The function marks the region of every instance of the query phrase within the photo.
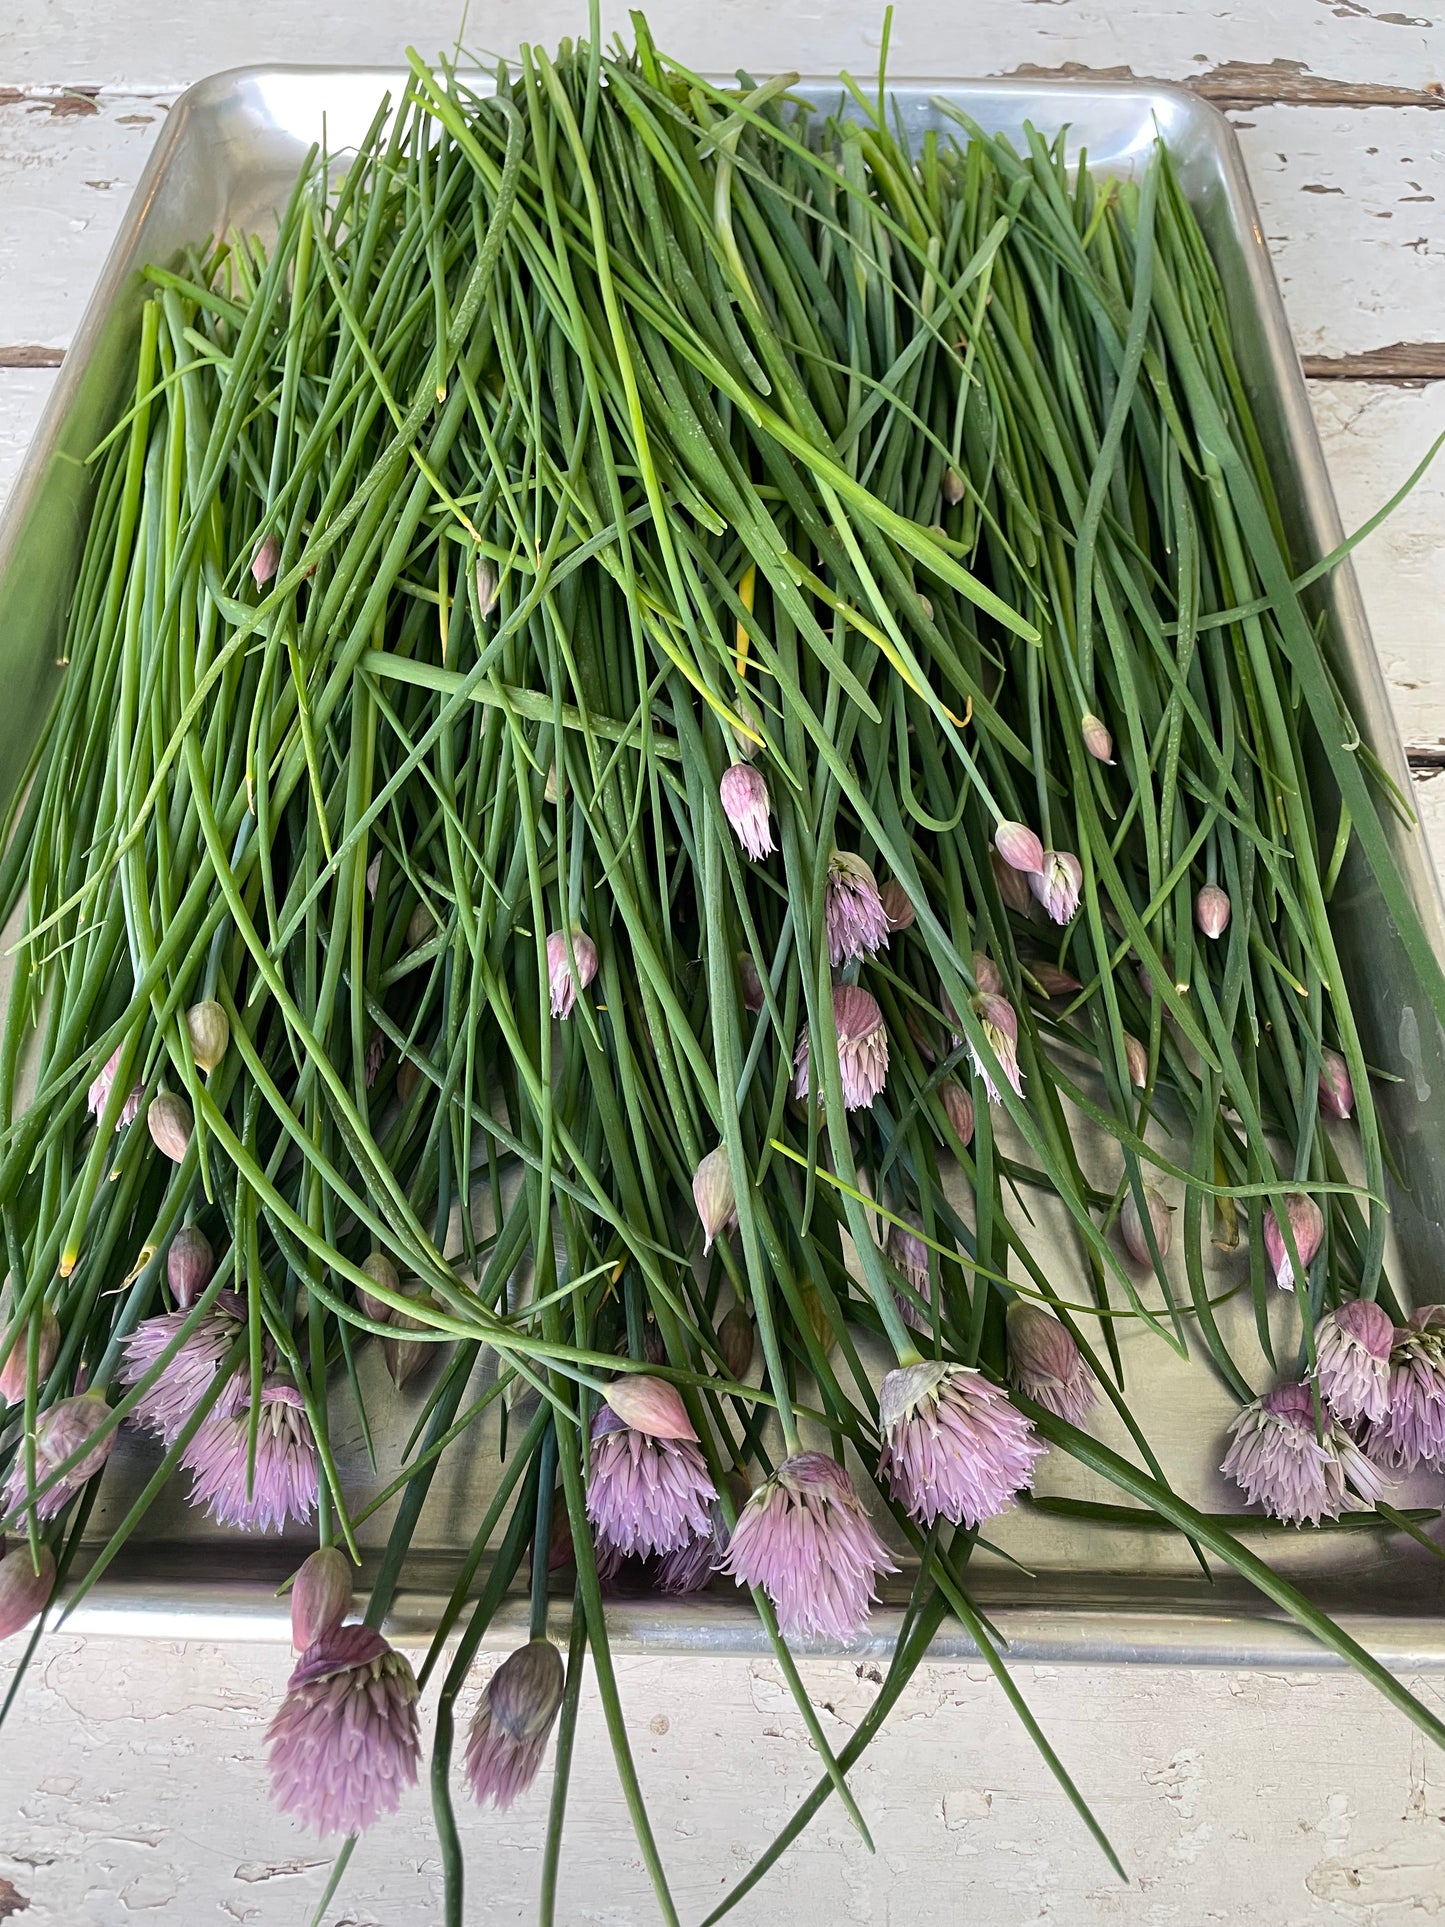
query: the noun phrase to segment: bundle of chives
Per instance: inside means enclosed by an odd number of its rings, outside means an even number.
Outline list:
[[[1343,860],[1359,846],[1437,1014],[1445,989],[1382,828],[1399,799],[1358,750],[1291,570],[1210,258],[1162,152],[1135,183],[1099,183],[1056,143],[934,132],[911,154],[879,97],[814,126],[783,80],[723,90],[661,56],[639,20],[636,53],[526,51],[490,92],[420,62],[338,179],[324,157],[305,169],[270,245],[238,235],[149,276],[131,405],[97,453],[95,504],[54,716],[11,808],[0,903],[25,914],[0,1066],[0,1207],[10,1275],[1,1362],[7,1511],[31,1540],[0,1567],[27,1618],[81,1543],[88,1486],[124,1420],[162,1436],[156,1475],[69,1596],[96,1582],[178,1466],[221,1521],[257,1529],[317,1517],[292,1605],[302,1659],[272,1736],[277,1795],[325,1830],[367,1825],[416,1773],[415,1680],[379,1634],[440,1456],[500,1398],[524,1419],[419,1679],[466,1622],[442,1685],[432,1781],[455,1921],[463,1877],[448,1788],[454,1696],[531,1543],[533,1637],[488,1689],[466,1753],[473,1792],[505,1803],[528,1783],[561,1720],[542,1914],[550,1919],[581,1668],[590,1650],[639,1838],[665,1917],[676,1918],[638,1790],[608,1655],[603,1587],[625,1557],[683,1590],[724,1569],[749,1587],[826,1768],[819,1792],[719,1911],[740,1896],[832,1790],[866,1833],[843,1776],[950,1611],[977,1640],[1071,1801],[1113,1853],[1010,1681],[966,1575],[978,1528],[1025,1490],[1047,1441],[1245,1576],[1440,1739],[1436,1718],[1215,1517],[1177,1497],[1130,1408],[1116,1328],[1132,1320],[1184,1353],[1188,1330],[1242,1404],[1228,1465],[1277,1519],[1417,1525],[1384,1503],[1382,1468],[1445,1452],[1445,1344],[1385,1274],[1384,1147],[1328,907]],[[402,1500],[362,1627],[345,1624],[356,1525],[327,1432],[327,1387],[375,1335],[400,1388],[443,1349],[384,1497]],[[876,1716],[835,1759],[792,1666],[789,1633],[851,1634],[893,1561],[857,1492],[861,1472],[915,1583]],[[1259,1359],[1217,1318],[1204,1257],[1209,1215],[1247,1245]],[[1296,1291],[1301,1371],[1258,1400],[1279,1285]],[[1082,1289],[1041,1262],[1029,1195],[1062,1212]],[[328,1753],[338,1678],[374,1711],[368,1748]],[[567,1667],[547,1639],[551,1568],[576,1568]],[[1081,1425],[1101,1389],[1130,1431],[1136,1463]],[[1155,1182],[1182,1187],[1183,1298],[1170,1275],[1171,1218]]]

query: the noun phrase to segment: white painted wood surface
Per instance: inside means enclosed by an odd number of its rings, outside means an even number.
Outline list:
[[[1133,1884],[1117,1885],[980,1667],[926,1667],[854,1777],[881,1850],[870,1860],[833,1806],[736,1917],[743,1923],[936,1923],[1271,1927],[1396,1927],[1445,1914],[1445,1764],[1366,1688],[1341,1675],[1022,1667],[1021,1687],[1114,1838]],[[1329,364],[1372,352],[1391,370],[1445,366],[1445,123],[1426,90],[1445,81],[1445,21],[1433,0],[1215,0],[900,0],[894,32],[894,73],[982,73],[1081,66],[1192,80],[1223,101],[1239,131],[1301,353]],[[0,1920],[19,1903],[22,1927],[106,1927],[144,1919],[302,1927],[320,1894],[327,1856],[266,1805],[260,1740],[290,1661],[279,1648],[179,1645],[53,1636],[0,1739]],[[229,64],[280,60],[396,64],[408,39],[427,51],[451,42],[460,10],[453,0],[290,1],[0,0],[0,494],[15,472],[54,376],[34,363],[65,349],[172,90]],[[815,1758],[770,1663],[622,1660],[618,1673],[644,1785],[684,1921],[701,1919],[812,1784]],[[1422,754],[1445,746],[1445,463],[1356,558],[1402,734]],[[650,10],[660,41],[704,68],[872,69],[878,44],[879,0],[666,0]],[[1398,484],[1445,423],[1445,382],[1314,380],[1311,393],[1346,525],[1355,526]],[[624,1927],[656,1919],[592,1698],[579,1737],[558,1921]],[[441,1880],[428,1805],[421,1791],[362,1845],[330,1920],[356,1927],[431,1927]],[[459,1813],[472,1874],[468,1922],[531,1920],[549,1771],[529,1799],[504,1819]],[[503,50],[578,29],[574,0],[486,0],[473,7],[469,45]],[[874,1686],[850,1661],[804,1665],[828,1732],[840,1742],[865,1710]],[[1445,774],[1417,769],[1420,813],[1445,858]],[[0,1696],[16,1654],[0,1649]]]

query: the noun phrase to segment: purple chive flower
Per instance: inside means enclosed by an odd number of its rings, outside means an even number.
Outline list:
[[[1287,1196],[1287,1217],[1299,1264],[1307,1272],[1322,1243],[1325,1225],[1320,1207],[1304,1193],[1294,1192]],[[1265,1211],[1263,1230],[1265,1252],[1276,1283],[1281,1289],[1294,1291],[1296,1280],[1292,1262],[1274,1208]]]
[[[0,1559],[0,1643],[30,1624],[47,1605],[54,1587],[56,1572],[53,1554],[48,1546],[41,1545],[38,1573],[32,1563],[29,1546],[17,1546]]]
[[[1351,1118],[1354,1106],[1354,1089],[1346,1061],[1339,1052],[1327,1048],[1322,1051],[1321,1067],[1318,1079],[1318,1094],[1319,1108],[1324,1115],[1342,1121]]]
[[[971,1368],[928,1360],[887,1373],[879,1393],[879,1428],[883,1442],[879,1464],[896,1500],[914,1517],[930,1527],[939,1516],[971,1527],[1012,1508],[1017,1492],[1031,1485],[1035,1461],[1046,1449],[1031,1425],[1000,1390]]]
[[[1317,1375],[1321,1391],[1338,1417],[1347,1424],[1384,1419],[1389,1408],[1390,1358],[1396,1336],[1389,1315],[1376,1302],[1356,1298],[1324,1316],[1315,1328]]]
[[[477,1804],[490,1803],[504,1811],[534,1782],[548,1737],[561,1703],[565,1683],[562,1656],[550,1641],[541,1637],[514,1651],[497,1670],[486,1687],[471,1726],[465,1761],[465,1773]]]
[[[362,1625],[339,1625],[325,1633],[305,1651],[291,1676],[282,1706],[268,1728],[267,1744],[274,1804],[320,1834],[360,1832],[399,1805],[403,1789],[416,1783],[420,1749],[416,1682],[410,1665],[377,1631]]]
[[[911,1212],[907,1214],[907,1225],[891,1224],[887,1235],[886,1256],[924,1305],[931,1307],[933,1300],[928,1248],[921,1235],[923,1227],[921,1218]],[[895,1291],[895,1301],[906,1324],[918,1331],[931,1331],[932,1325],[925,1311],[911,1299]]]
[[[1045,854],[1039,837],[1024,824],[1017,822],[1000,822],[995,830],[994,847],[1004,863],[1015,871],[1028,875],[1043,874]]]
[[[898,932],[912,927],[916,920],[915,908],[902,886],[896,879],[891,879],[882,886],[880,895],[889,931]]]
[[[217,1523],[262,1531],[282,1530],[289,1516],[306,1523],[316,1506],[319,1490],[317,1452],[311,1428],[298,1390],[274,1381],[263,1386],[252,1490],[247,1492],[248,1406],[229,1413],[212,1412],[192,1439],[181,1461],[193,1475],[191,1502],[205,1506]]]
[[[1077,912],[1082,884],[1082,866],[1077,856],[1071,852],[1044,851],[1041,872],[1028,874],[1028,884],[1033,895],[1056,924],[1063,925],[1071,921]]]
[[[973,1000],[973,1007],[1006,1080],[1017,1096],[1022,1097],[1023,1075],[1018,1064],[1016,1051],[1018,1024],[1016,1012],[1006,998],[994,993],[984,993]],[[1000,1093],[973,1044],[968,1042],[968,1054],[974,1070],[981,1080],[990,1104],[1000,1104]]]
[[[1007,1307],[1006,1320],[1010,1380],[1021,1393],[1051,1412],[1077,1426],[1097,1401],[1097,1382],[1072,1335],[1057,1318],[1023,1299],[1016,1299]]]
[[[1113,762],[1113,740],[1108,728],[1098,716],[1091,712],[1084,715],[1081,720],[1082,739],[1088,755],[1109,765]]]
[[[1345,1509],[1368,1509],[1376,1505],[1387,1487],[1379,1469],[1358,1447],[1341,1425],[1325,1410],[1323,1438],[1317,1436],[1313,1398],[1307,1382],[1286,1382],[1245,1407],[1230,1424],[1231,1441],[1221,1469],[1236,1480],[1250,1501],[1286,1523],[1319,1523],[1322,1517],[1335,1518]]]
[[[770,800],[766,782],[762,774],[747,761],[733,763],[720,779],[719,794],[724,811],[744,850],[754,861],[766,858],[775,847],[770,827]]]
[[[694,1537],[688,1544],[665,1555],[658,1563],[657,1584],[662,1592],[674,1595],[690,1594],[701,1590],[720,1569],[728,1550],[729,1536],[719,1505],[715,1501],[710,1508],[710,1530]]]
[[[104,1111],[118,1070],[122,1047],[118,1046],[102,1070],[88,1087],[87,1110],[98,1123]],[[117,1131],[133,1122],[138,1113],[142,1096],[142,1087],[138,1082],[132,1089],[123,1106],[115,1125]]]
[[[1441,1307],[1425,1306],[1415,1310],[1407,1326],[1396,1329],[1390,1363],[1387,1412],[1369,1428],[1366,1440],[1371,1456],[1390,1468],[1410,1472],[1423,1462],[1445,1468],[1445,1332]]]
[[[599,1410],[592,1424],[592,1457],[585,1509],[599,1541],[625,1554],[672,1553],[709,1528],[708,1507],[717,1495],[679,1392],[665,1380],[639,1375],[617,1380],[605,1391],[608,1403]]]
[[[580,990],[587,988],[596,976],[599,960],[595,943],[582,931],[574,926],[571,932],[571,947],[576,966],[575,975],[569,958],[567,933],[557,931],[548,935],[546,948],[551,1014],[564,1020],[572,1013]]]
[[[847,961],[872,955],[889,944],[889,919],[872,869],[859,855],[834,849],[830,855],[825,892],[825,926],[830,962],[835,969]]]
[[[83,1394],[59,1401],[38,1415],[35,1439],[35,1477],[37,1487],[42,1486],[52,1473],[86,1442],[108,1416],[107,1400],[96,1394]],[[74,1495],[105,1465],[116,1436],[112,1429],[79,1462],[38,1497],[34,1506],[39,1519],[47,1520],[59,1513]],[[0,1497],[0,1515],[17,1514],[27,1509],[25,1453],[22,1447],[17,1453]]]
[[[845,1110],[869,1107],[884,1087],[888,1064],[888,1044],[881,1011],[876,999],[859,985],[836,984],[832,991],[834,1021]],[[805,1025],[795,1052],[795,1097],[804,1102],[810,1094],[809,1033]]]
[[[1208,938],[1215,941],[1222,935],[1230,920],[1232,912],[1231,901],[1226,892],[1215,884],[1207,883],[1197,893],[1195,908],[1195,920],[1200,931]]]
[[[222,1292],[138,1403],[134,1415],[138,1422],[157,1433],[166,1446],[172,1444],[213,1381],[218,1364],[230,1349],[244,1321],[244,1307],[234,1294]],[[120,1373],[121,1384],[129,1390],[141,1381],[179,1334],[189,1314],[180,1310],[143,1320],[123,1341],[125,1360]],[[246,1400],[246,1380],[239,1372],[232,1377],[206,1420],[233,1415]]]
[[[770,1478],[754,1492],[738,1517],[724,1565],[740,1584],[761,1587],[774,1606],[783,1633],[849,1641],[865,1624],[880,1575],[897,1569],[871,1523],[845,1469],[828,1455],[803,1451],[784,1460]]]

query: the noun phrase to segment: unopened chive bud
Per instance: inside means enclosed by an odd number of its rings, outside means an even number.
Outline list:
[[[1097,1393],[1095,1377],[1083,1358],[1072,1335],[1057,1318],[1022,1299],[1015,1299],[1006,1310],[1006,1327],[1010,1380],[1025,1396],[1073,1424],[1078,1424],[1096,1402]]]
[[[915,923],[916,915],[914,907],[903,887],[896,879],[890,879],[881,888],[881,900],[889,930],[895,932],[907,929]]]
[[[427,1344],[410,1341],[401,1336],[386,1336],[382,1341],[383,1358],[394,1387],[402,1392],[432,1359],[435,1349]],[[408,1311],[389,1309],[387,1321],[396,1333],[428,1329],[427,1321]]]
[[[555,1646],[547,1639],[536,1639],[511,1654],[492,1677],[487,1693],[491,1719],[519,1743],[534,1739],[548,1732],[561,1702],[564,1683],[563,1659]]]
[[[1205,936],[1213,940],[1219,939],[1228,924],[1232,913],[1231,901],[1226,892],[1215,884],[1207,883],[1198,891],[1195,907],[1195,919],[1198,927]]]
[[[412,911],[405,932],[405,946],[408,951],[416,949],[427,942],[436,933],[436,921],[427,905],[419,902]]]
[[[1081,981],[1070,972],[1050,962],[1042,961],[1028,966],[1029,972],[1044,995],[1050,999],[1070,995],[1083,987]]]
[[[704,1256],[718,1236],[737,1224],[737,1200],[731,1163],[725,1146],[718,1146],[703,1157],[696,1169],[692,1183],[694,1201],[704,1233]]]
[[[1010,868],[1025,875],[1042,874],[1044,867],[1044,850],[1039,837],[1023,823],[1005,821],[999,823],[994,833],[994,845],[999,855]]]
[[[944,501],[950,506],[956,506],[962,499],[965,492],[965,486],[962,476],[954,466],[950,465],[944,472],[941,488]]]
[[[761,773],[748,762],[734,762],[720,779],[719,796],[725,814],[747,856],[756,861],[768,856],[775,847],[770,826],[770,800],[766,782]]]
[[[394,1294],[400,1294],[400,1280],[395,1266],[385,1254],[379,1251],[373,1251],[362,1261],[361,1269],[381,1288]],[[385,1301],[374,1296],[363,1287],[357,1287],[357,1301],[360,1309],[375,1322],[388,1323],[393,1316],[393,1307]]]
[[[29,1343],[29,1322],[13,1326],[0,1339],[0,1350],[9,1347],[4,1364],[0,1369],[0,1404],[19,1405],[25,1398]],[[40,1313],[41,1325],[37,1366],[37,1384],[43,1384],[51,1369],[59,1346],[60,1333],[57,1319],[52,1311],[46,1308]]]
[[[212,1248],[204,1234],[195,1225],[185,1225],[175,1234],[167,1254],[167,1282],[173,1302],[182,1310],[189,1309],[210,1282],[215,1270],[215,1260]]]
[[[255,551],[250,566],[253,577],[258,587],[266,585],[275,575],[280,561],[280,542],[275,531],[268,531]]]
[[[544,783],[544,801],[553,806],[557,803],[559,794],[557,764],[554,762],[549,764]]]
[[[480,618],[484,621],[489,620],[496,608],[499,598],[499,585],[497,571],[489,558],[480,557],[475,568],[475,580]]]
[[[48,1604],[55,1582],[56,1572],[53,1554],[48,1546],[41,1545],[37,1571],[27,1544],[21,1544],[8,1551],[0,1561],[0,1641],[4,1641],[30,1624]]]
[[[353,1588],[351,1564],[337,1547],[323,1547],[312,1553],[303,1563],[294,1578],[290,1598],[293,1648],[302,1653],[342,1623],[352,1604]]]
[[[975,1108],[971,1094],[957,1081],[950,1079],[941,1086],[940,1096],[946,1116],[961,1146],[965,1148],[972,1142],[975,1126]]]
[[[396,1092],[398,1100],[404,1107],[421,1084],[422,1074],[417,1064],[409,1057],[403,1057],[398,1067],[396,1082]]]
[[[1022,916],[1030,916],[1034,909],[1034,899],[1028,885],[1027,877],[1004,861],[997,850],[991,852],[991,864],[1001,898],[1007,908]]]
[[[743,1382],[751,1368],[755,1346],[755,1328],[751,1314],[742,1303],[734,1303],[717,1327],[717,1335],[725,1366],[731,1379],[736,1383]]]
[[[365,885],[368,898],[374,900],[379,884],[382,859],[382,851],[377,851],[368,863],[365,875]]]
[[[1323,1242],[1325,1223],[1321,1209],[1307,1194],[1290,1193],[1287,1200],[1287,1219],[1296,1254],[1302,1270],[1307,1271]],[[1275,1212],[1271,1206],[1265,1213],[1263,1231],[1264,1248],[1276,1283],[1281,1289],[1294,1291],[1296,1283],[1296,1273]]]
[[[193,1118],[190,1108],[182,1098],[172,1093],[162,1092],[152,1100],[147,1112],[147,1123],[152,1140],[160,1151],[173,1162],[181,1163],[187,1155],[193,1129]]]
[[[1098,716],[1091,712],[1085,714],[1080,721],[1084,746],[1088,754],[1095,759],[1107,764],[1113,764],[1113,739],[1107,727]]]
[[[1000,995],[1004,988],[1004,980],[997,964],[982,951],[974,950],[972,958],[972,972],[979,992],[988,995]]]
[[[756,1014],[763,1009],[765,1000],[762,979],[755,961],[749,952],[739,951],[736,956],[744,1006],[751,1013]]]
[[[931,622],[935,613],[931,600],[919,591],[917,598],[920,609],[927,620]]]
[[[190,1007],[186,1014],[186,1025],[190,1040],[193,1059],[199,1068],[208,1075],[215,1070],[225,1056],[230,1040],[230,1026],[226,1012],[219,1002],[213,999],[206,999]]]
[[[604,1388],[603,1395],[608,1405],[625,1426],[654,1438],[672,1440],[696,1440],[697,1436],[678,1390],[669,1381],[649,1375],[637,1374],[618,1378]]]
[[[1130,1033],[1125,1033],[1123,1040],[1125,1057],[1130,1082],[1135,1088],[1143,1089],[1147,1086],[1148,1078],[1149,1058],[1147,1048],[1137,1037]]]
[[[554,1017],[565,1019],[570,1016],[580,990],[586,989],[596,976],[600,960],[595,944],[583,931],[575,927],[571,931],[571,952],[577,966],[574,974],[568,952],[568,934],[560,931],[552,932],[547,939],[546,948],[551,1012]]]
[[[1339,1052],[1327,1048],[1322,1051],[1321,1067],[1318,1079],[1319,1106],[1323,1115],[1345,1121],[1351,1117],[1354,1105],[1354,1090],[1346,1060]]]
[[[1151,1264],[1152,1258],[1134,1190],[1131,1186],[1119,1215],[1123,1241],[1131,1257],[1141,1264]],[[1155,1187],[1145,1184],[1143,1190],[1155,1243],[1161,1260],[1169,1253],[1171,1240],[1171,1220],[1169,1208]]]
[[[750,763],[755,759],[762,746],[758,739],[760,728],[756,713],[750,703],[743,699],[736,704],[737,717],[747,728],[741,731],[729,722],[724,725],[734,758]]]

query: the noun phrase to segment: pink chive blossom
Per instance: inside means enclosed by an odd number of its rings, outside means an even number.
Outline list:
[[[1307,1272],[1323,1241],[1325,1222],[1320,1207],[1307,1194],[1295,1192],[1287,1196],[1287,1214],[1290,1231],[1300,1266]],[[1271,1206],[1264,1214],[1263,1237],[1265,1252],[1276,1283],[1282,1290],[1294,1291],[1296,1280],[1293,1265],[1275,1210]]]
[[[932,1331],[932,1324],[924,1307],[932,1307],[933,1297],[928,1247],[922,1236],[922,1219],[910,1211],[906,1224],[891,1223],[887,1237],[886,1254],[889,1261],[899,1272],[922,1304],[896,1290],[894,1294],[901,1316],[909,1326],[918,1331]]]
[[[1077,913],[1083,877],[1082,867],[1077,856],[1069,852],[1045,851],[1040,873],[1029,873],[1028,881],[1031,892],[1054,923],[1061,925],[1069,923]]]
[[[98,1123],[105,1109],[118,1071],[122,1047],[118,1046],[102,1070],[88,1087],[87,1108],[90,1114]],[[143,1093],[142,1087],[138,1082],[132,1089],[123,1106],[114,1127],[118,1131],[132,1123],[138,1114]]]
[[[608,1387],[608,1404],[599,1409],[591,1427],[592,1449],[586,1508],[598,1541],[625,1555],[673,1552],[710,1529],[708,1508],[717,1495],[677,1388],[664,1380],[637,1375]]]
[[[1017,1097],[1022,1097],[1023,1076],[1017,1058],[1018,1021],[1014,1007],[1003,997],[993,993],[984,993],[974,999],[972,1006],[1005,1079]],[[990,1103],[997,1105],[1001,1100],[999,1091],[980,1054],[969,1041],[968,1054],[974,1070],[981,1080]]]
[[[1010,1381],[1024,1396],[1077,1426],[1097,1402],[1097,1380],[1081,1354],[1076,1341],[1060,1320],[1025,1300],[1016,1298],[1008,1307],[1006,1321]]]
[[[291,1517],[304,1524],[315,1510],[319,1488],[316,1446],[299,1391],[275,1380],[263,1387],[252,1488],[247,1490],[249,1407],[223,1414],[213,1410],[186,1448],[182,1462],[193,1475],[191,1502],[205,1506],[216,1523],[263,1531],[280,1531]]]
[[[562,1701],[565,1681],[563,1661],[555,1645],[541,1637],[514,1651],[489,1680],[472,1722],[465,1759],[466,1776],[475,1801],[504,1812],[531,1786],[537,1775],[546,1743]]]
[[[903,887],[896,879],[891,879],[882,886],[880,894],[889,932],[899,932],[912,927],[916,920],[915,908]]]
[[[35,1442],[35,1477],[37,1489],[87,1441],[108,1416],[107,1400],[96,1394],[82,1394],[61,1400],[38,1415]],[[54,1517],[86,1483],[102,1469],[114,1445],[115,1433],[113,1429],[36,1500],[35,1511],[41,1521]],[[26,1478],[25,1453],[22,1447],[16,1455],[0,1497],[0,1515],[20,1513],[26,1506]]]
[[[0,1643],[30,1624],[48,1603],[55,1584],[56,1572],[54,1557],[49,1547],[41,1544],[38,1571],[32,1561],[28,1545],[16,1546],[0,1557]]]
[[[1023,823],[1005,821],[998,824],[994,837],[994,847],[1004,863],[1016,871],[1028,875],[1043,874],[1045,858],[1042,844],[1038,836]]]
[[[1084,746],[1088,754],[1095,759],[1107,764],[1113,764],[1113,739],[1107,727],[1098,716],[1091,712],[1084,715],[1081,720],[1081,733]]]
[[[824,919],[830,962],[835,969],[847,961],[864,958],[889,945],[889,919],[871,867],[857,854],[834,849],[830,856],[826,883]]]
[[[718,1503],[714,1502],[710,1508],[710,1530],[696,1536],[686,1545],[663,1556],[658,1564],[656,1577],[659,1590],[670,1595],[684,1595],[700,1591],[720,1569],[728,1549],[729,1535]]]
[[[1232,912],[1231,901],[1226,892],[1215,884],[1207,883],[1197,893],[1195,908],[1195,920],[1200,931],[1209,939],[1216,940],[1222,935],[1230,920]]]
[[[1127,1252],[1138,1264],[1152,1264],[1153,1259],[1135,1191],[1132,1185],[1126,1194],[1120,1214],[1120,1229]],[[1142,1186],[1150,1223],[1160,1260],[1168,1255],[1172,1238],[1172,1222],[1169,1207],[1159,1192],[1147,1183]]]
[[[845,1469],[826,1453],[799,1452],[784,1460],[770,1478],[752,1494],[737,1520],[723,1567],[742,1585],[761,1588],[771,1600],[783,1633],[848,1641],[864,1626],[880,1575],[898,1570],[870,1521]]]
[[[755,861],[768,857],[775,847],[770,825],[770,800],[766,782],[761,772],[748,762],[735,762],[720,778],[719,794],[724,812],[745,852]]]
[[[1357,1446],[1343,1427],[1325,1411],[1322,1437],[1317,1436],[1313,1395],[1307,1382],[1286,1382],[1245,1407],[1230,1424],[1231,1442],[1221,1468],[1240,1485],[1249,1500],[1284,1522],[1319,1524],[1322,1517],[1337,1518],[1345,1509],[1368,1509],[1377,1504],[1387,1487],[1379,1469]]]
[[[1410,1472],[1423,1463],[1445,1468],[1445,1309],[1432,1305],[1416,1309],[1407,1325],[1396,1329],[1391,1353],[1387,1412],[1369,1428],[1365,1441],[1372,1457],[1390,1468]]]
[[[1384,1419],[1389,1407],[1390,1359],[1396,1334],[1390,1317],[1376,1302],[1356,1298],[1325,1315],[1316,1326],[1316,1363],[1319,1388],[1337,1416],[1347,1424]]]
[[[834,1021],[845,1110],[869,1107],[885,1085],[888,1063],[888,1044],[881,1011],[876,999],[859,985],[836,984],[832,991]],[[794,1093],[801,1102],[810,1095],[810,1035],[805,1025],[796,1049]]]
[[[575,974],[568,953],[568,934],[561,931],[552,932],[547,939],[546,950],[551,1014],[562,1020],[570,1016],[580,991],[588,987],[597,974],[599,959],[595,944],[583,931],[574,927],[570,933],[572,956],[575,960]]]
[[[879,1428],[883,1443],[879,1464],[895,1498],[918,1521],[930,1527],[939,1517],[971,1527],[1012,1508],[1017,1493],[1032,1483],[1034,1463],[1045,1449],[1029,1421],[1010,1402],[1005,1393],[970,1368],[927,1359],[889,1372],[880,1389]]]
[[[1354,1090],[1346,1060],[1339,1052],[1326,1048],[1322,1052],[1318,1084],[1318,1098],[1320,1111],[1323,1115],[1342,1121],[1351,1118],[1354,1106]]]
[[[376,1631],[360,1624],[334,1626],[304,1652],[289,1680],[285,1698],[266,1735],[273,1802],[320,1835],[359,1832],[398,1807],[404,1789],[416,1783],[420,1752],[416,1681],[409,1663]]]
[[[220,1362],[228,1352],[244,1324],[244,1306],[236,1295],[222,1291],[140,1400],[133,1415],[140,1424],[157,1433],[166,1446],[172,1444],[211,1385]],[[143,1320],[122,1342],[125,1358],[119,1377],[126,1390],[138,1385],[180,1333],[190,1314],[184,1309]],[[234,1373],[207,1419],[231,1416],[247,1401],[247,1382],[243,1373]]]

